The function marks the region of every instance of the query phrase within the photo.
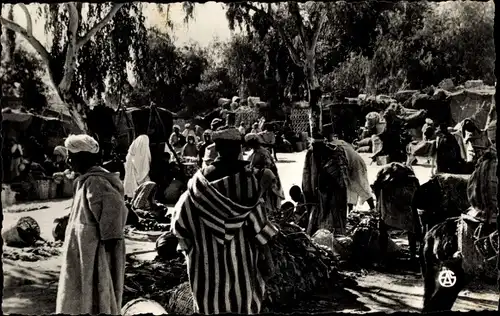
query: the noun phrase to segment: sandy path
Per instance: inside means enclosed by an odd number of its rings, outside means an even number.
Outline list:
[[[54,313],[58,277],[60,266],[60,255],[43,261],[29,262],[3,260],[4,281],[3,310],[5,314],[27,314],[34,315]],[[362,276],[357,277],[358,288],[348,290],[358,297],[360,307],[348,311],[358,312],[363,311],[392,311],[396,310],[417,311],[421,308],[423,289],[420,276],[416,274],[384,274],[371,271]],[[65,215],[68,211],[67,207],[71,204],[70,200],[36,203],[50,207],[42,210],[18,213],[4,213],[3,227],[7,227],[13,223],[22,216],[31,216],[39,222],[42,232],[42,237],[48,240],[52,240],[51,232],[54,218]],[[453,310],[495,310],[498,302],[498,296],[493,286],[483,286],[482,290],[476,288],[462,291]],[[277,154],[280,160],[278,167],[285,190],[285,194],[288,198],[288,188],[294,184],[300,185],[305,152],[289,154]],[[127,240],[127,252],[131,255],[135,255],[145,260],[151,259],[155,257],[154,243],[133,241]],[[417,166],[415,172],[421,183],[427,181],[430,175],[430,168]],[[370,184],[374,181],[380,167],[375,165],[369,165],[368,155],[364,155],[368,165]],[[367,205],[363,205],[362,209],[367,209]]]

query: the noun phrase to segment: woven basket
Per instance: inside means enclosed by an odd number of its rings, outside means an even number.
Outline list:
[[[173,289],[169,301],[167,308],[167,313],[178,314],[188,315],[194,313],[194,305],[193,298],[190,285],[187,281]]]
[[[49,199],[54,199],[58,197],[58,185],[54,180],[50,180],[49,191]]]
[[[18,247],[31,246],[38,240],[40,239],[40,227],[37,222],[37,221],[30,217],[22,217],[15,223],[11,225],[4,229],[2,233],[2,237],[6,245]]]
[[[51,184],[52,181],[47,179],[41,179],[43,180],[38,180],[37,179],[35,188],[36,190],[37,198],[40,200],[45,200],[49,199],[50,196]]]
[[[73,195],[73,180],[65,177],[63,181],[63,197],[72,197]]]

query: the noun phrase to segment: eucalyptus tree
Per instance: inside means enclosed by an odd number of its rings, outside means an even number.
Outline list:
[[[26,25],[22,26],[12,19],[1,16],[0,22],[4,27],[22,36],[36,52],[45,67],[50,82],[59,97],[66,105],[74,121],[80,129],[87,131],[86,118],[89,108],[85,101],[104,92],[106,87],[106,81],[111,89],[119,89],[121,83],[125,82],[127,75],[127,64],[132,64],[135,68],[140,67],[145,55],[146,29],[144,25],[145,17],[142,11],[143,4],[139,3],[93,3],[70,2],[66,3],[37,4],[36,16],[43,21],[45,34],[48,38],[49,45],[45,46],[33,35],[33,18],[32,13],[24,3],[15,4],[22,9],[26,18]]]

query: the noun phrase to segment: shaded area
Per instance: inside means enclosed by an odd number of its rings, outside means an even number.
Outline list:
[[[57,294],[57,287],[59,275],[59,268],[53,259],[51,263],[32,267],[26,266],[4,258],[3,262],[4,280],[4,285],[2,307],[4,313],[12,314],[39,315],[50,314],[55,312],[55,302]],[[58,268],[49,268],[54,266]]]

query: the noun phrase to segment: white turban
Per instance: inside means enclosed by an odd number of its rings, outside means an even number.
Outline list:
[[[77,135],[69,135],[66,140],[64,144],[68,151],[72,153],[87,152],[95,154],[99,152],[99,145],[97,141],[92,137],[88,135],[84,134]]]

